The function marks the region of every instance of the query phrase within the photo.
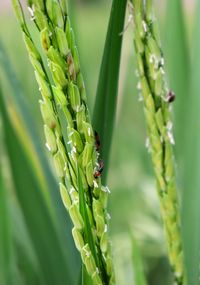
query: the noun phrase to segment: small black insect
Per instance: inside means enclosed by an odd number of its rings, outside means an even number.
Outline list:
[[[176,97],[174,92],[173,91],[169,91],[168,95],[167,93],[167,98],[166,99],[168,103],[170,103],[174,102]]]

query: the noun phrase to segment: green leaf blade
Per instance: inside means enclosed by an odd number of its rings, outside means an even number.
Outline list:
[[[97,89],[95,105],[93,113],[93,121],[94,129],[100,134],[102,148],[101,152],[105,165],[105,170],[103,175],[103,179],[106,180],[106,176],[108,167],[110,150],[116,110],[117,98],[118,84],[120,63],[120,59],[122,43],[123,33],[125,14],[127,2],[126,0],[113,0],[109,24],[107,34],[103,57],[101,67]]]
[[[185,138],[184,151],[185,149],[184,158],[184,167],[183,184],[184,188],[183,197],[183,211],[182,218],[183,228],[184,250],[188,284],[200,284],[199,275],[199,263],[200,259],[199,255],[200,249],[200,226],[199,222],[200,214],[200,209],[199,205],[200,197],[200,181],[199,177],[200,161],[200,153],[199,149],[200,143],[199,120],[200,101],[199,90],[200,62],[200,18],[199,16],[200,2],[197,2],[196,15],[193,43],[193,49],[191,71],[190,78],[191,82],[190,91],[187,101],[187,111],[186,115],[187,119],[185,125]]]

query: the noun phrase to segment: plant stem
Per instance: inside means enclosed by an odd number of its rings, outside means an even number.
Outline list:
[[[41,56],[34,43],[31,35],[27,27],[21,6],[19,0],[12,0],[15,11],[21,26],[24,38],[31,62],[35,70],[35,73],[42,97],[40,104],[41,111],[44,122],[44,130],[47,143],[46,145],[53,157],[56,172],[60,182],[60,190],[62,199],[74,225],[72,232],[76,247],[80,252],[83,263],[94,285],[109,285],[114,284],[114,274],[112,262],[110,243],[108,237],[107,229],[109,217],[107,211],[107,201],[109,189],[101,185],[101,177],[93,175],[98,171],[99,163],[95,140],[94,132],[91,124],[83,78],[80,70],[80,66],[77,48],[75,43],[74,34],[69,19],[67,6],[64,1],[50,0],[45,1],[41,0],[29,0],[28,3],[31,17],[39,31],[41,43],[54,84],[53,85],[47,75]]]
[[[177,284],[182,285],[184,281],[184,274],[183,255],[182,242],[180,232],[180,221],[178,205],[177,190],[174,165],[174,158],[172,146],[174,142],[172,131],[172,123],[170,111],[171,104],[175,98],[173,93],[168,89],[165,77],[163,52],[160,47],[160,43],[156,24],[152,10],[152,1],[133,0],[134,29],[134,42],[138,67],[139,84],[138,87],[141,91],[143,101],[149,139],[149,145],[157,183],[158,195],[159,195],[161,210],[166,236],[169,258],[170,262],[175,278]]]

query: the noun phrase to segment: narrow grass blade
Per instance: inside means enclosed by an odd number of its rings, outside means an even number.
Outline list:
[[[167,64],[170,86],[176,95],[176,99],[174,104],[175,120],[176,151],[179,159],[181,158],[183,147],[182,135],[185,129],[185,122],[187,119],[185,115],[187,111],[187,106],[188,102],[187,100],[189,92],[189,72],[190,68],[189,63],[189,53],[187,40],[187,36],[185,26],[183,10],[183,1],[179,0],[177,1],[171,0],[167,0],[167,8],[165,24],[163,41],[165,45],[165,52]]]
[[[200,106],[199,86],[200,74],[200,19],[199,15],[200,7],[200,2],[197,0],[195,27],[193,37],[194,35],[193,47],[194,47],[192,60],[191,77],[191,89],[188,98],[187,110],[186,114],[187,120],[185,124],[185,135],[186,144],[185,149],[184,172],[184,178],[183,183],[184,187],[183,204],[183,219],[182,217],[183,225],[184,249],[187,273],[188,284],[200,284],[200,270],[199,266],[200,260],[200,222],[199,224],[200,216],[200,209],[199,205],[200,197],[200,179],[199,175],[200,163],[200,128],[199,124],[200,118],[199,114]]]
[[[113,0],[106,40],[102,62],[101,67],[98,84],[95,105],[93,113],[93,123],[95,130],[100,134],[102,148],[101,152],[105,165],[105,170],[103,175],[104,181],[106,178],[107,170],[108,168],[109,156],[112,138],[113,129],[115,120],[118,86],[119,71],[120,65],[120,59],[125,15],[127,0]]]
[[[38,177],[39,175],[41,177],[40,182],[40,189],[43,189],[44,197],[54,218],[55,223],[63,249],[63,254],[65,255],[65,259],[71,269],[75,270],[75,275],[73,276],[77,276],[80,269],[80,262],[76,251],[74,245],[71,235],[70,222],[69,216],[67,215],[62,203],[58,189],[57,182],[50,169],[49,164],[45,155],[44,148],[42,145],[38,132],[36,128],[35,122],[31,114],[31,111],[28,106],[28,102],[24,99],[26,98],[21,86],[20,85],[12,68],[12,66],[8,58],[8,56],[1,43],[0,44],[0,64],[4,72],[4,76],[9,85],[11,92],[7,96],[8,101],[14,102],[14,104],[21,118],[26,129],[27,139],[31,142],[32,146],[31,152],[35,151],[34,152],[34,158],[37,159],[37,164],[35,168],[39,169]],[[75,277],[74,280],[78,279]]]
[[[25,220],[39,263],[44,284],[73,284],[74,279],[64,256],[59,237],[51,215],[40,189],[40,185],[30,158],[28,152],[26,152],[23,143],[16,134],[13,128],[2,97],[0,97],[0,108],[4,123],[3,125],[5,134],[7,152],[9,157],[12,174],[17,196],[24,215]],[[20,119],[16,116],[15,117],[15,122]],[[12,108],[12,114],[15,112]]]
[[[13,285],[15,284],[14,280],[16,280],[14,273],[14,262],[13,243],[11,230],[11,226],[8,208],[8,203],[6,195],[6,191],[5,184],[3,180],[3,176],[2,169],[3,171],[2,154],[2,135],[1,133],[0,142],[0,153],[1,157],[0,164],[0,284],[2,285],[6,285],[8,284]]]
[[[89,275],[88,275],[84,265],[82,265],[82,283],[81,281],[80,285],[93,285],[92,281]]]
[[[141,285],[147,285],[147,283],[144,271],[142,259],[140,251],[136,240],[134,239],[136,238],[132,238],[132,260],[133,264],[134,278],[134,284]]]
[[[44,280],[40,271],[41,271],[35,251],[30,237],[28,233],[27,227],[24,219],[23,214],[18,203],[13,195],[9,195],[8,198],[9,202],[10,218],[11,222],[13,239],[14,243],[15,259],[15,265],[17,273],[17,277],[21,280],[13,284],[27,285],[25,284],[33,285],[37,284],[38,285],[43,285]]]

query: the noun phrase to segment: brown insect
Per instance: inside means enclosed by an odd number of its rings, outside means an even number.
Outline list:
[[[96,178],[100,177],[103,170],[104,166],[103,160],[100,160],[99,162],[99,166],[97,170],[95,171],[94,176]]]
[[[167,93],[167,98],[166,99],[168,103],[174,102],[176,97],[174,92],[173,91],[169,91],[168,95]]]
[[[96,150],[99,151],[101,146],[99,134],[98,135],[97,131],[94,131],[95,135],[95,142]]]

